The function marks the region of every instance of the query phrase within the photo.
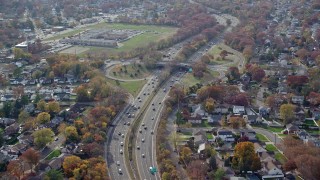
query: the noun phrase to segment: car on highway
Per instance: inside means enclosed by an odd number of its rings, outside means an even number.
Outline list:
[[[118,134],[120,137],[122,133],[120,132],[118,132]]]
[[[142,126],[145,126],[145,123],[142,123]]]
[[[142,154],[142,158],[145,158],[145,154]]]
[[[120,144],[122,147],[124,143],[122,142],[120,142]]]
[[[127,125],[130,126],[130,122],[127,122]]]
[[[146,141],[144,140],[146,139],[142,139],[142,142]]]
[[[137,146],[137,150],[140,150],[140,146]]]
[[[154,118],[153,116],[151,120],[154,120]]]
[[[118,169],[118,173],[121,174],[122,174],[122,170],[120,169]]]
[[[152,129],[151,134],[154,134],[154,131]]]
[[[120,166],[120,161],[118,161],[116,162],[117,166]]]
[[[123,125],[126,125],[127,123],[125,121]]]
[[[146,131],[147,127],[147,126],[145,126],[144,128]]]
[[[124,134],[121,134],[121,137],[124,138]]]
[[[142,131],[143,130],[139,129],[139,133],[142,133]]]
[[[120,150],[120,154],[123,154],[123,150],[121,148]]]

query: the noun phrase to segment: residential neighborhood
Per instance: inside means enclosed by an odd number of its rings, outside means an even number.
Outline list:
[[[35,179],[57,180],[68,179],[127,180],[131,179],[196,180],[304,180],[318,180],[320,176],[320,69],[320,2],[316,0],[250,0],[236,1],[214,0],[182,0],[178,1],[156,0],[139,1],[133,0],[120,0],[62,1],[44,0],[14,1],[2,0],[0,9],[0,180]]]

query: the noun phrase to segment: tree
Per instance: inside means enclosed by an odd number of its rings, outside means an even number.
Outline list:
[[[50,113],[50,114],[54,114],[60,112],[60,106],[58,102],[56,101],[52,101],[48,103],[46,107],[46,111]]]
[[[225,173],[224,169],[220,168],[219,169],[218,168],[214,174],[214,179],[217,180],[222,180],[225,175]]]
[[[53,169],[52,169],[47,172],[45,174],[44,180],[63,180],[63,173],[60,171]]]
[[[11,113],[13,106],[12,108],[12,103],[10,102],[5,102],[3,105],[2,111],[4,112],[4,116],[8,118],[9,116],[10,118]]]
[[[82,85],[78,87],[76,91],[77,95],[77,101],[80,102],[86,102],[91,101],[91,96],[87,88],[86,88]]]
[[[214,111],[216,102],[215,101],[213,98],[208,98],[205,103],[205,108],[208,113],[212,113]]]
[[[36,131],[32,134],[34,138],[35,145],[39,148],[43,148],[46,144],[52,142],[53,140],[54,133],[53,132],[50,128],[44,128]]]
[[[226,76],[230,82],[231,81],[238,80],[240,77],[240,73],[238,67],[229,67],[229,70],[227,74],[226,75]]]
[[[36,119],[38,123],[39,122],[40,124],[44,124],[50,121],[50,114],[46,112],[40,112],[42,113],[38,114]]]
[[[37,109],[41,111],[45,111],[46,107],[46,102],[44,100],[40,100],[37,104]]]
[[[28,164],[29,164],[31,171],[31,173],[35,165],[37,165],[40,159],[40,153],[32,148],[27,149],[23,154],[22,152],[21,159],[24,161]]]
[[[16,159],[18,160],[14,160],[10,161],[7,167],[7,172],[9,172],[9,174],[16,177],[20,180],[20,178],[24,173],[25,168],[24,165],[23,161],[20,159]]]
[[[73,175],[73,171],[77,168],[79,168],[82,163],[82,159],[81,161],[80,157],[72,155],[73,156],[69,156],[64,159],[63,164],[63,168],[64,172],[67,177],[72,177]]]
[[[183,147],[182,149],[181,147],[180,154],[180,159],[184,162],[185,166],[187,166],[191,159],[192,151],[189,147]]]
[[[287,124],[293,121],[295,117],[294,112],[294,111],[296,108],[296,106],[292,104],[284,104],[280,106],[280,118],[283,120],[284,124]]]
[[[223,50],[220,52],[220,56],[224,61],[225,58],[228,54],[229,53],[225,50]]]
[[[215,170],[217,167],[216,159],[213,155],[213,157],[210,157],[209,162],[209,167],[213,170]]]
[[[68,141],[73,142],[77,142],[79,138],[78,133],[76,127],[72,126],[68,126],[67,128],[66,126],[64,133],[67,140]]]
[[[235,147],[233,160],[232,158],[232,167],[237,170],[245,173],[248,171],[255,171],[259,169],[258,165],[260,165],[260,169],[261,169],[261,165],[259,157],[255,154],[254,146],[253,143],[249,142],[239,142]]]
[[[293,159],[289,159],[284,165],[283,167],[285,171],[292,171],[296,169],[297,167],[297,166],[294,160]]]
[[[23,110],[23,111],[20,112],[18,117],[18,121],[21,123],[27,121],[25,120],[29,119],[30,116],[29,113]]]

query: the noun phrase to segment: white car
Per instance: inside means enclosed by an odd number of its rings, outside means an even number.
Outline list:
[[[121,174],[122,174],[122,170],[120,169],[118,169],[118,173]]]
[[[116,162],[117,166],[120,166],[120,161],[118,161]]]
[[[123,154],[123,150],[121,148],[120,150],[120,154]]]
[[[142,158],[145,158],[145,154],[142,154]]]
[[[123,142],[120,142],[120,145],[123,146]]]
[[[142,142],[146,141],[144,140],[146,139],[142,139]]]

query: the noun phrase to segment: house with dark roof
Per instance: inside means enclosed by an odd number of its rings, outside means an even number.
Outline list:
[[[233,132],[229,130],[225,129],[221,129],[217,131],[217,136],[216,134],[215,139],[219,138],[224,141],[230,142],[234,142],[235,140]]]
[[[295,125],[290,123],[291,124],[287,124],[285,130],[284,128],[284,132],[287,132],[289,134],[293,134],[298,131],[300,130],[298,126]]]

